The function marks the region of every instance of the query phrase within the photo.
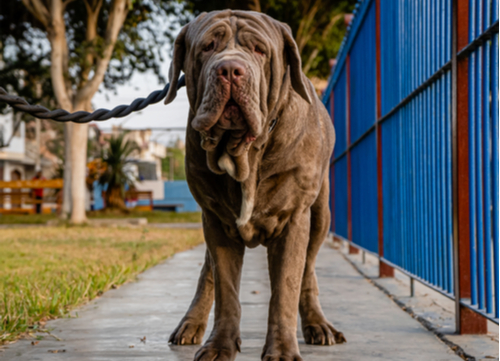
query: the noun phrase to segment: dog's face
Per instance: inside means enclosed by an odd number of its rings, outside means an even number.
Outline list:
[[[250,144],[260,136],[272,119],[268,119],[282,96],[287,93],[290,81],[294,90],[302,96],[306,101],[310,102],[301,71],[301,63],[297,47],[292,37],[289,27],[263,14],[252,12],[226,10],[202,14],[183,28],[175,42],[174,57],[170,70],[171,88],[164,103],[168,103],[175,98],[177,80],[182,69],[185,73],[190,105],[194,115],[191,126],[201,134],[203,149],[210,152],[220,148],[220,154],[225,150],[230,156],[239,157],[248,150]]]

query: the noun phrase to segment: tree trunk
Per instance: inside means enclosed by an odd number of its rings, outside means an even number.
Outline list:
[[[249,0],[248,3],[248,10],[259,12],[261,12],[261,7],[260,0]]]
[[[127,211],[127,210],[123,197],[121,186],[117,186],[113,187],[108,187],[108,188],[105,194],[106,200],[105,199],[106,205],[106,209],[118,209],[122,211]]]
[[[71,155],[72,159],[71,174],[71,185],[72,205],[71,222],[75,224],[80,224],[86,221],[85,203],[86,185],[85,180],[86,178],[87,144],[88,124],[73,124],[73,128],[71,138]]]
[[[86,184],[87,145],[88,137],[88,124],[80,124],[76,123],[73,124],[70,138],[71,156],[71,191],[72,203],[71,222],[75,224],[81,224],[87,221],[85,206]],[[82,110],[90,111],[90,99],[82,104],[78,104],[74,106],[75,111]]]
[[[63,195],[63,202],[62,207],[61,218],[68,219],[71,212],[72,207],[71,192],[71,166],[72,162],[71,157],[71,146],[70,146],[73,123],[69,122],[64,124],[64,171],[63,178],[64,176]]]
[[[66,36],[66,29],[64,21],[64,5],[61,0],[54,0],[50,2],[50,7],[46,8],[47,14],[44,15],[44,10],[41,8],[32,13],[39,18],[46,19],[44,23],[47,31],[47,37],[51,44],[51,64],[50,71],[53,90],[60,108],[70,112],[73,111],[71,99],[71,87],[67,87],[67,80],[66,75],[68,71],[68,54]],[[64,178],[63,201],[62,212],[61,217],[66,220],[71,211],[71,151],[70,147],[72,123],[66,123],[64,129],[64,145],[65,149]],[[23,0],[23,3],[28,7],[29,0]]]

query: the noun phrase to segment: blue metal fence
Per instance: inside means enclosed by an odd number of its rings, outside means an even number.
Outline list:
[[[486,41],[469,55],[469,162],[470,232],[471,292],[470,305],[480,310],[484,310],[488,313],[494,313],[498,319],[498,304],[495,308],[494,295],[498,295],[498,188],[499,184],[498,171],[498,30],[492,40]],[[493,23],[498,22],[498,1],[470,1],[469,10],[469,43],[477,40]],[[497,272],[490,272],[493,268]]]
[[[498,147],[498,0],[363,0],[356,5],[355,15],[340,50],[323,99],[332,116],[337,135],[337,142],[332,159],[332,209],[334,216],[331,231],[362,249],[379,255],[382,262],[399,269],[449,297],[498,323],[498,244],[499,240],[498,207],[499,190]],[[468,61],[468,88],[468,104],[459,104],[458,108],[468,110],[468,143],[457,138],[456,83],[457,63]],[[457,219],[458,196],[464,173],[469,188],[465,202],[467,219]],[[469,26],[469,38],[462,49],[453,50],[459,26]],[[457,5],[467,9],[468,24],[454,25],[453,18],[457,16]],[[468,154],[468,162],[457,163],[457,146]],[[469,227],[469,235],[458,234],[457,223],[465,221]],[[467,266],[457,264],[458,258],[454,256],[455,247],[460,249],[459,256],[466,256]],[[463,274],[458,282],[459,268]]]

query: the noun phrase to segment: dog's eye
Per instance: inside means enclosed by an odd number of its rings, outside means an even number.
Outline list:
[[[264,56],[265,54],[263,50],[257,45],[256,47],[255,45],[254,52],[257,53],[259,55]]]
[[[204,52],[208,52],[214,49],[214,41],[211,42],[211,43],[206,46],[202,49]]]

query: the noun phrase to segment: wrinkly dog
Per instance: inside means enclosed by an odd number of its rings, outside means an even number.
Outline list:
[[[272,296],[270,301],[267,336],[262,355],[262,360],[301,360],[296,334],[298,310],[301,317],[304,338],[308,344],[327,345],[344,342],[344,338],[324,316],[318,298],[318,286],[315,271],[316,255],[327,234],[330,222],[328,173],[329,161],[335,141],[334,129],[325,108],[316,95],[312,85],[302,72],[300,56],[289,27],[263,14],[252,12],[227,10],[201,14],[182,29],[175,42],[173,60],[169,74],[171,85],[165,102],[169,104],[175,97],[180,72],[184,70],[190,107],[186,148],[186,175],[191,192],[203,211],[203,225],[207,251],[195,296],[186,314],[170,337],[170,343],[181,345],[201,343],[211,307],[215,297],[215,323],[209,338],[195,356],[195,361],[234,360],[241,343],[239,326],[241,314],[239,290],[245,247],[267,246]]]

